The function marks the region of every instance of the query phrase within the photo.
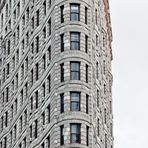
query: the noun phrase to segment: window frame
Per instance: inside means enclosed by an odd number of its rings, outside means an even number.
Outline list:
[[[79,123],[71,123],[70,126],[70,143],[77,143],[81,143],[81,124]],[[72,126],[77,126],[79,132],[75,131],[77,132],[72,132]],[[74,136],[78,137],[78,141],[75,141],[73,142],[72,136],[73,137]]]
[[[63,93],[61,94],[60,95],[60,113],[64,113],[64,93]]]
[[[71,91],[70,94],[70,111],[77,111],[81,111],[81,92],[73,91]],[[78,101],[76,100],[73,101],[72,98],[72,94],[77,94],[78,96]],[[79,107],[75,110],[75,107],[73,108],[73,104],[75,106],[75,104],[77,108],[77,106]]]
[[[60,6],[61,18],[61,23],[64,23],[64,5]]]
[[[80,32],[70,32],[70,50],[80,50]],[[77,33],[78,37],[78,41],[74,40],[72,40],[72,33],[74,35],[75,34],[76,35]],[[78,45],[78,49],[73,49],[72,44],[77,44]]]
[[[80,4],[76,3],[71,3],[70,6],[70,21],[80,21]],[[72,10],[72,6],[77,6],[78,8],[78,12],[73,12]],[[77,16],[78,19],[76,20],[72,19],[72,14],[78,15]]]
[[[61,125],[60,128],[60,146],[64,145],[64,125]]]
[[[64,34],[63,32],[60,36],[61,44],[61,52],[65,51],[64,50]]]
[[[78,61],[71,61],[70,64],[70,80],[80,80],[80,62]],[[77,70],[72,70],[72,64],[75,64],[73,63],[78,64],[79,68],[77,72]],[[73,79],[72,77],[72,73],[78,73],[78,79]]]
[[[60,75],[61,77],[60,78],[61,82],[64,82],[64,63],[61,63],[60,66]]]

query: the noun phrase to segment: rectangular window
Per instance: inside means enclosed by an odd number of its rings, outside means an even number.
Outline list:
[[[104,122],[106,125],[107,121],[107,112],[105,107],[104,112]]]
[[[51,19],[49,19],[48,24],[48,28],[49,30],[48,29],[49,33],[49,37],[51,34]]]
[[[36,110],[38,107],[38,91],[36,91],[35,94],[36,101],[35,104]]]
[[[47,108],[48,112],[48,123],[50,123],[50,103]]]
[[[23,88],[20,93],[21,96],[20,101],[20,105],[24,104],[23,103],[23,99],[24,101],[23,96]]]
[[[46,94],[45,83],[42,85],[43,91],[43,96],[44,98]]]
[[[61,125],[60,128],[60,144],[61,146],[64,145],[64,125]]]
[[[60,112],[63,113],[64,111],[64,93],[60,94]]]
[[[32,42],[31,47],[31,51],[33,55],[34,52],[34,42]],[[33,57],[33,56],[32,55],[32,57]]]
[[[9,98],[9,87],[7,87],[6,90],[6,102],[8,102]]]
[[[34,137],[37,138],[38,134],[38,123],[36,119],[35,122],[35,128]]]
[[[16,36],[14,32],[13,39],[14,47],[16,44]]]
[[[5,115],[5,125],[7,128],[8,122],[8,112],[6,112]]]
[[[88,53],[88,37],[89,36],[85,35],[85,52]]]
[[[26,148],[26,136],[23,140],[24,144],[24,148]]]
[[[25,45],[24,40],[23,38],[22,43],[22,56],[24,53]]]
[[[36,13],[37,17],[37,21],[35,22],[37,22],[37,26],[39,26],[39,11],[38,9]]]
[[[80,50],[80,33],[78,32],[71,32],[70,35],[70,47],[71,45],[70,49],[73,50]]]
[[[35,66],[36,66],[36,82],[38,80],[39,72],[39,64],[37,62]]]
[[[97,90],[97,105],[99,108],[99,90]]]
[[[11,107],[11,119],[13,119],[13,104]]]
[[[64,34],[62,34],[60,35],[61,41],[61,52],[65,51],[64,50]]]
[[[96,46],[98,46],[98,35],[96,35]]]
[[[18,73],[16,76],[16,88],[18,88]]]
[[[89,128],[90,127],[86,126],[86,145],[89,146]]]
[[[109,104],[110,108],[109,106],[110,110],[111,115],[112,113],[112,104],[111,100]]]
[[[12,58],[13,62],[13,69],[15,69],[15,56]]]
[[[80,62],[71,62],[70,65],[70,72],[71,80],[80,80]]]
[[[47,138],[47,144],[48,148],[50,148],[50,134]]]
[[[19,63],[19,48],[16,52],[16,63]]]
[[[103,61],[103,70],[104,76],[106,73],[106,63],[104,59]]]
[[[80,5],[78,4],[71,4],[70,7],[70,20],[73,21],[80,21]]]
[[[24,114],[25,125],[27,125],[27,109],[26,111],[25,109]]]
[[[25,93],[27,99],[28,96],[28,83],[26,83],[25,86]]]
[[[26,45],[28,48],[29,42],[29,33],[27,31],[26,38]]]
[[[31,102],[30,106],[32,112],[33,109],[33,97],[30,98],[30,104]]]
[[[22,131],[22,115],[20,118],[20,134]]]
[[[8,56],[10,53],[10,39],[8,42]]]
[[[47,79],[48,83],[48,91],[50,94],[51,88],[51,81],[50,74]]]
[[[5,137],[4,140],[4,148],[7,148],[7,137]]]
[[[97,61],[96,63],[96,77],[98,80],[99,76],[99,65]]]
[[[4,104],[5,98],[4,92],[2,94],[3,102]]]
[[[97,18],[97,8],[95,11],[95,16],[96,26],[98,21]]]
[[[16,141],[17,133],[17,128],[15,124],[14,129],[14,138]]]
[[[50,62],[51,59],[51,46],[49,46],[48,51],[48,58]]]
[[[49,9],[51,6],[51,1],[53,0],[49,0]]]
[[[46,55],[44,53],[43,60],[43,69],[46,70]]]
[[[41,148],[44,148],[44,141],[41,145]]]
[[[25,60],[26,68],[26,74],[28,71],[28,56]]]
[[[12,130],[10,133],[10,143],[12,146],[12,138],[13,140],[12,134]],[[2,147],[1,146],[1,148],[2,148]]]
[[[44,1],[43,6],[44,10],[44,14],[46,17],[46,1]]]
[[[34,28],[34,17],[32,17],[32,24],[31,22],[32,28],[32,32]]]
[[[21,69],[21,76],[23,80],[24,77],[24,64],[22,64]]]
[[[88,21],[88,17],[87,19],[88,15],[88,9],[89,8],[85,7],[85,23],[86,25]]]
[[[74,123],[70,124],[70,142],[73,143],[81,143],[81,130],[80,132],[81,128],[81,124],[77,124]]]
[[[106,84],[104,84],[104,93],[105,95],[107,91],[106,88]]]
[[[97,133],[99,137],[100,134],[100,120],[98,118],[97,125]]]
[[[32,124],[30,127],[30,138],[32,138]]]
[[[31,71],[31,87],[33,84],[33,68]]]
[[[15,101],[15,114],[17,114],[17,105],[18,107],[17,98]]]
[[[25,28],[25,14],[22,18],[22,30],[26,29]]]
[[[61,23],[64,23],[64,6],[63,4],[60,8],[61,12]]]
[[[36,53],[40,52],[39,51],[39,36],[37,36],[36,39]]]
[[[112,137],[113,133],[113,132],[112,128],[112,126],[113,128],[112,123],[110,123],[110,133]]]
[[[70,92],[70,110],[73,111],[80,111],[80,92]]]
[[[17,14],[18,18],[20,14],[20,3],[18,3],[17,7],[17,11],[18,15]]]
[[[86,94],[86,112],[88,115],[89,109],[89,95]]]
[[[2,148],[2,140],[0,143],[0,148]]]
[[[45,40],[46,38],[46,27],[44,27],[43,32],[43,36]]]
[[[88,83],[88,65],[86,63],[86,83]]]
[[[45,112],[43,112],[42,115],[42,120],[44,126],[45,124]]]
[[[29,20],[29,8],[27,8],[27,17],[26,15],[27,20],[26,20],[28,24]]]
[[[107,134],[105,134],[105,148],[107,148]]]
[[[2,115],[1,120],[1,129],[3,130],[4,125],[3,124],[4,117]]]
[[[64,80],[64,63],[62,63],[61,65],[60,63],[61,75],[61,82],[65,81]]]

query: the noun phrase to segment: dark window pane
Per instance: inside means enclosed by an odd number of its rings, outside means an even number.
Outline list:
[[[80,80],[80,63],[78,62],[71,62],[71,80]]]
[[[71,98],[71,111],[80,111],[80,92],[71,92],[70,96]]]
[[[60,100],[61,102],[60,101],[61,105],[61,113],[65,112],[64,111],[64,93],[60,94]]]
[[[79,21],[80,19],[80,8],[79,4],[71,4],[71,8],[70,12],[71,10],[70,15],[71,21]]]
[[[80,50],[80,33],[78,32],[71,32],[70,36],[71,44],[71,50]]]
[[[71,124],[70,130],[71,134],[70,133],[71,139],[71,143],[80,143],[80,138],[81,140],[80,135],[80,131],[81,125],[79,124]]]

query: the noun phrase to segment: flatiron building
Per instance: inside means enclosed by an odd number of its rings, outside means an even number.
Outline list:
[[[113,148],[113,133],[112,96],[112,75],[111,71],[112,51],[111,45],[112,39],[112,35],[108,0],[0,0],[0,148]]]

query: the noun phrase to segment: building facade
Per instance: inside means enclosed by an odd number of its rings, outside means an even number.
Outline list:
[[[108,0],[1,0],[0,3],[0,148],[113,148],[113,134],[112,129],[113,125],[112,104],[112,76],[111,71],[112,51],[111,47],[112,37],[109,8]]]

